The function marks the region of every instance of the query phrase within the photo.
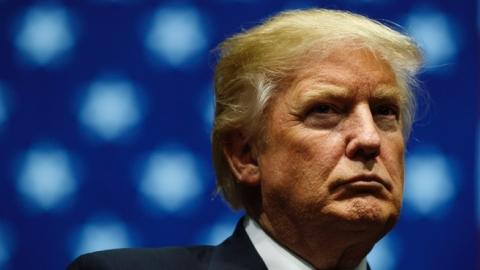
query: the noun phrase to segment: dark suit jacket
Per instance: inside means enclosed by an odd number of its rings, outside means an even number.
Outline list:
[[[71,263],[67,270],[198,270],[267,270],[266,266],[252,244],[243,227],[243,222],[239,221],[233,234],[218,246],[201,246],[170,248],[150,249],[119,249],[95,252],[87,254],[81,256]]]
[[[237,225],[233,235],[228,238],[218,246],[201,246],[170,248],[149,249],[145,248],[141,249],[118,249],[95,252],[83,255],[70,264],[67,270],[267,270],[266,266],[254,247],[244,229],[242,219]]]

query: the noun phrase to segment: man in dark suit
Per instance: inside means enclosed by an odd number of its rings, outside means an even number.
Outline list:
[[[215,74],[216,107],[213,134],[213,156],[218,182],[218,189],[232,208],[245,210],[247,216],[240,221],[233,235],[217,247],[198,246],[194,247],[158,249],[128,249],[96,252],[79,257],[68,269],[78,269],[273,269],[277,270],[328,269],[368,270],[365,256],[372,248],[395,224],[399,216],[402,200],[404,147],[412,124],[415,104],[412,86],[421,61],[419,50],[410,38],[368,18],[346,12],[314,9],[310,10],[284,12],[249,30],[228,39],[219,46],[220,55]]]

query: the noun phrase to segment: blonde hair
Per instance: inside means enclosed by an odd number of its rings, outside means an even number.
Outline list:
[[[394,71],[399,86],[404,90],[406,105],[400,110],[404,137],[408,138],[414,117],[415,107],[415,96],[412,90],[415,83],[415,76],[421,64],[421,54],[415,43],[408,37],[376,21],[363,16],[343,11],[319,9],[297,10],[284,12],[270,18],[262,24],[227,39],[219,45],[219,59],[215,72],[215,118],[212,136],[212,153],[217,179],[217,189],[234,209],[244,208],[247,203],[243,201],[242,188],[231,171],[223,151],[224,146],[232,132],[240,130],[246,140],[258,138],[262,133],[263,113],[274,93],[284,88],[286,80],[291,74],[305,65],[305,56],[314,52],[324,57],[338,46],[348,44],[370,49],[389,63]]]

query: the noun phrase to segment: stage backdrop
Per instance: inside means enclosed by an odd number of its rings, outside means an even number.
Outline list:
[[[368,258],[375,270],[414,269],[478,269],[476,202],[475,154],[477,150],[478,90],[476,82],[478,53],[475,1],[391,0],[301,1],[255,0],[169,1],[126,0],[34,1],[0,0],[0,269],[63,269],[76,255],[101,249],[125,247],[151,247],[194,244],[216,244],[229,234],[241,213],[232,213],[214,192],[214,177],[210,156],[210,129],[212,122],[212,72],[215,60],[212,50],[221,40],[282,10],[294,8],[321,7],[351,10],[383,21],[414,36],[425,52],[426,66],[421,75],[421,88],[431,96],[420,99],[422,109],[408,145],[405,196],[402,218],[397,227],[373,249]]]

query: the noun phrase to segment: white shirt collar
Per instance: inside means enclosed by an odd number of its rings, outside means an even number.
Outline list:
[[[263,230],[257,222],[247,216],[244,221],[244,226],[247,234],[258,253],[263,260],[268,269],[281,270],[315,270],[315,268],[310,264],[287,249],[283,247],[269,236]],[[367,270],[367,264],[364,258],[359,265],[352,270]]]

